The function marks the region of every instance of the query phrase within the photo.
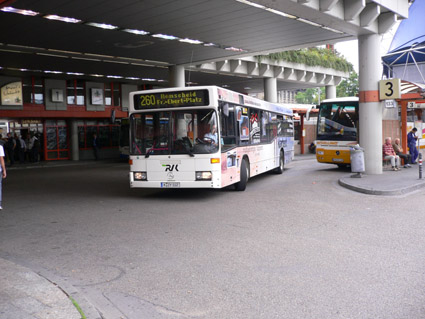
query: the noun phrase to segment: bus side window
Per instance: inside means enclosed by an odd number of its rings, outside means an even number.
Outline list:
[[[221,136],[222,150],[225,151],[230,148],[234,147],[236,144],[236,136],[235,113],[235,105],[225,103],[225,107],[223,106],[221,113],[221,123],[220,121],[221,129]]]

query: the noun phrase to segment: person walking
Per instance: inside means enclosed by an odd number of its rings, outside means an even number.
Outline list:
[[[2,210],[2,180],[6,178],[6,168],[4,159],[5,155],[3,146],[1,144],[0,147],[0,175],[1,173],[0,182],[0,210]]]
[[[418,137],[416,136],[417,128],[414,127],[408,134],[407,136],[407,140],[409,149],[409,152],[411,156],[411,163],[414,164],[416,163],[416,160],[418,156],[418,151],[416,147],[416,144]]]

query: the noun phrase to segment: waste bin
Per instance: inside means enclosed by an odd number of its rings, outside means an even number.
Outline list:
[[[365,171],[364,154],[364,149],[359,146],[360,145],[356,145],[352,147],[350,147],[350,150],[351,171],[355,173],[361,173]]]

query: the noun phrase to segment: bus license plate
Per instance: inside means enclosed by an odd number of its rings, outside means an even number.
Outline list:
[[[180,186],[180,182],[161,182],[161,188],[179,188]]]

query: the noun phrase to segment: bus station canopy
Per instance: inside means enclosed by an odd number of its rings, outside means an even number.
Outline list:
[[[400,24],[394,36],[388,52],[383,58],[384,66],[384,74],[390,77],[400,78],[404,80],[425,83],[425,21],[424,17],[425,9],[425,0],[415,0],[409,8],[409,19],[403,20]]]
[[[408,0],[381,0],[357,1],[335,0],[330,1],[318,0],[285,0],[277,1],[255,0],[120,0],[89,0],[83,1],[55,0],[20,0],[10,1],[0,0],[0,73],[15,76],[22,76],[22,72],[38,74],[44,72],[66,77],[73,74],[92,79],[97,75],[159,86],[167,86],[168,67],[178,65],[186,67],[287,50],[302,48],[354,39],[359,35],[385,32],[398,19],[407,18]],[[220,84],[226,81],[218,79],[207,70],[185,75],[197,84]],[[239,76],[233,85],[244,81],[244,76]]]

